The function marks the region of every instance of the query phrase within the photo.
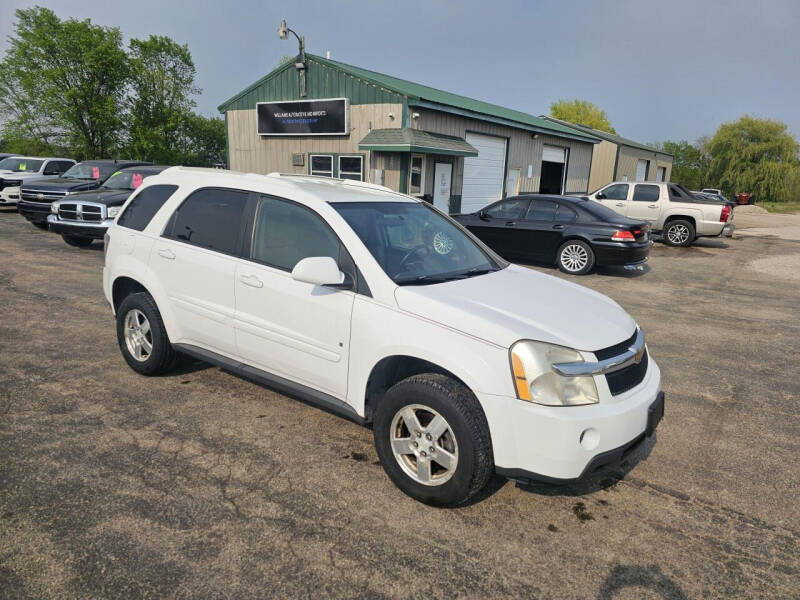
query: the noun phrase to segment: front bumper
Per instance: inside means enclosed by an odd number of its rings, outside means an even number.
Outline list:
[[[18,207],[18,212],[29,221],[38,223],[42,223],[46,222],[48,217],[51,213],[51,203],[38,203],[26,201],[20,199],[17,205]]]
[[[113,223],[113,219],[107,219],[102,221],[92,222],[69,221],[61,220],[56,214],[51,214],[47,217],[48,229],[56,233],[102,240],[107,230]]]
[[[595,251],[596,265],[601,266],[617,266],[643,262],[647,260],[650,251],[653,245],[653,241],[628,243],[622,242],[593,242],[592,245]]]
[[[538,405],[510,397],[478,394],[487,417],[491,433],[496,470],[499,474],[516,479],[554,483],[568,483],[583,478],[600,466],[617,461],[649,434],[648,425],[653,420],[651,408],[662,399],[660,370],[651,357],[646,378],[636,387],[607,401],[592,405],[568,407],[553,407]]]
[[[20,187],[18,186],[16,187],[7,187],[3,188],[0,192],[0,205],[15,205],[19,202],[20,196]]]

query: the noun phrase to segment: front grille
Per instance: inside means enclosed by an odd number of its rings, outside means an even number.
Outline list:
[[[610,391],[612,395],[619,395],[637,386],[643,381],[647,371],[648,365],[648,354],[646,349],[644,349],[641,361],[630,365],[620,370],[605,375]]]
[[[5,179],[3,181],[3,185],[6,187],[17,187],[21,185],[21,180]]]
[[[31,202],[46,203],[50,203],[55,200],[59,200],[65,196],[66,192],[48,190],[46,191],[38,191],[34,189],[21,189],[21,196],[23,200]]]
[[[82,203],[63,202],[59,204],[58,217],[63,220],[91,222],[99,222],[103,220],[103,211],[101,205],[86,204]]]
[[[93,221],[98,222],[102,220],[102,211],[100,206],[84,205],[82,208],[82,215],[84,221]]]
[[[75,204],[65,204],[61,203],[59,207],[59,213],[58,211],[59,218],[67,220],[77,220],[77,212]]]
[[[630,348],[634,344],[639,330],[635,330],[630,338],[617,344],[594,352],[595,355],[598,360],[606,360],[606,359],[618,356]]]

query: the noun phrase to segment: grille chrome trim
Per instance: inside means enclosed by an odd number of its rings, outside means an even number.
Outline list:
[[[595,362],[583,362],[557,363],[552,365],[552,369],[561,376],[571,377],[595,375],[612,373],[641,362],[645,351],[645,342],[644,333],[638,328],[633,342],[626,350],[616,356]]]
[[[107,208],[104,204],[78,201],[67,200],[59,204],[58,217],[60,220],[78,223],[93,223],[100,222],[106,219]]]

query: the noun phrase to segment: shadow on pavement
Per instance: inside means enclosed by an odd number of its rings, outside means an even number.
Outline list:
[[[598,600],[612,600],[618,593],[627,588],[634,588],[649,590],[647,597],[660,597],[666,600],[682,600],[688,598],[686,594],[678,584],[665,574],[661,570],[657,565],[644,566],[636,565],[624,565],[616,564],[604,581],[597,596]],[[638,591],[630,590],[624,597],[634,597],[631,593],[638,595]]]

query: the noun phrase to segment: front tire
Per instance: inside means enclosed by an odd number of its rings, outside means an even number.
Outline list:
[[[435,506],[455,506],[465,502],[483,488],[492,475],[494,464],[490,434],[485,415],[475,396],[461,383],[445,375],[427,373],[409,377],[396,384],[385,393],[377,408],[373,425],[374,442],[382,466],[393,483],[405,493],[418,501]]]
[[[668,222],[665,228],[663,239],[665,244],[675,247],[686,247],[692,244],[696,237],[694,225],[689,221],[680,219],[676,219]]]
[[[584,241],[578,240],[569,240],[559,247],[556,260],[558,268],[563,272],[574,275],[584,275],[590,272],[594,268],[595,260],[595,255],[590,245]]]
[[[93,243],[93,239],[85,237],[62,234],[62,238],[64,242],[71,246],[78,247],[88,247]]]
[[[160,314],[152,297],[146,293],[136,293],[128,296],[121,302],[116,314],[118,343],[124,358],[131,368],[141,374],[151,376],[165,373],[172,369],[177,362],[178,354],[172,347]]]

